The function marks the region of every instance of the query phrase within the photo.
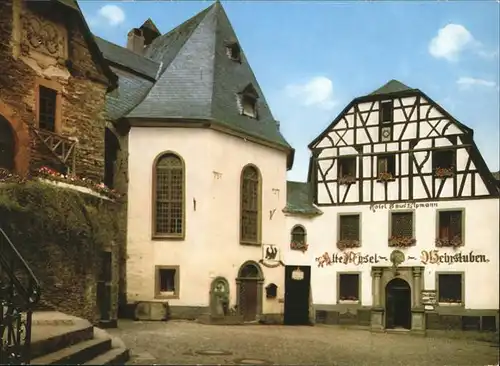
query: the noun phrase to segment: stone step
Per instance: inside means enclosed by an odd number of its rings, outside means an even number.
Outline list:
[[[41,325],[33,324],[32,327],[31,352],[32,359],[38,358],[71,346],[80,342],[91,340],[93,338],[94,334],[93,326],[87,321],[82,321],[81,323],[72,325]]]
[[[31,353],[31,364],[36,365],[65,364],[124,364],[129,358],[129,351],[120,339],[111,337],[107,332],[102,329],[94,327],[86,320],[57,312],[35,312],[33,315]]]
[[[83,364],[84,365],[122,365],[126,363],[129,359],[129,353],[128,349],[124,348],[113,348],[104,353],[98,356]]]
[[[96,339],[92,339],[77,343],[73,345],[31,360],[31,365],[38,365],[69,364],[78,365],[94,358],[101,354],[108,352],[111,348],[111,338],[105,339],[98,338]]]

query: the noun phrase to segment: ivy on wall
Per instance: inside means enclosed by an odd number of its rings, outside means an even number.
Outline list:
[[[69,189],[60,188],[38,181],[27,181],[0,184],[0,224],[42,284],[42,297],[40,303],[42,307],[53,309],[95,321],[97,317],[96,300],[96,281],[100,263],[100,251],[105,250],[113,250],[113,243],[117,241],[120,229],[118,211],[121,205]]]

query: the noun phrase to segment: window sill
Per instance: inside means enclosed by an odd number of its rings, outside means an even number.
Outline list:
[[[462,302],[458,303],[452,303],[442,302],[438,302],[438,306],[442,306],[449,307],[447,306],[456,307],[462,307],[465,305]]]
[[[394,178],[390,179],[382,179],[384,180],[379,179],[375,180],[379,183],[384,183],[388,182],[387,183],[396,181],[396,179]]]
[[[240,245],[251,246],[259,246],[260,248],[261,244],[262,243],[256,242],[240,241]]]
[[[360,301],[358,300],[338,300],[338,304],[348,304],[355,305],[360,304]]]
[[[180,236],[172,235],[153,235],[151,238],[151,240],[156,241],[182,241],[186,238],[185,237],[184,235]]]
[[[155,295],[154,299],[159,300],[175,299],[179,299],[179,295],[178,294],[168,295],[159,294],[155,294]]]

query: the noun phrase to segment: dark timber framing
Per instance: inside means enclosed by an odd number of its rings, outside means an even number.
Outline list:
[[[326,130],[308,145],[312,152],[310,177],[313,181],[315,204],[319,206],[353,205],[390,202],[409,200],[417,202],[447,200],[481,199],[497,197],[499,193],[493,176],[488,169],[473,140],[473,130],[459,122],[419,89],[405,91],[382,95],[371,95],[354,99],[339,115]],[[459,149],[464,149],[468,156],[464,164],[454,167],[452,176],[444,178],[436,177],[434,169],[423,171],[424,166],[432,157],[432,152],[450,150],[454,151],[456,163]],[[339,171],[337,159],[355,157],[357,176],[353,184],[339,184],[339,180],[327,178],[330,171]],[[376,157],[390,152],[396,156],[395,168],[396,172],[395,183],[385,182],[377,182]],[[370,122],[371,113],[382,113],[379,106],[380,102],[390,101],[393,107],[391,122]],[[382,142],[379,135],[381,125],[390,125],[396,140]],[[475,177],[481,177],[487,189],[487,194],[477,196]],[[374,192],[377,185],[384,185],[385,194],[375,200]],[[388,187],[398,187],[397,198],[389,200]],[[347,146],[354,147],[357,153],[340,154],[340,149]],[[415,125],[415,134],[410,138],[404,138],[410,124]],[[364,176],[365,158],[370,158],[370,176]],[[417,179],[425,194],[416,195],[414,179]],[[455,134],[444,135],[452,124],[459,130]],[[321,185],[326,193],[320,201],[318,195],[318,189]],[[361,143],[358,133],[366,133],[367,143]],[[352,130],[352,144],[348,144],[345,137]],[[418,142],[428,140],[428,147],[417,147]],[[363,197],[366,189],[365,184],[369,184],[370,197]],[[452,146],[442,146],[442,138],[448,139]],[[452,190],[452,194],[442,195],[445,187]],[[356,200],[348,199],[350,192],[355,192]],[[411,104],[406,101],[403,105],[403,98],[414,98]],[[432,111],[436,111],[443,116],[431,117]],[[360,103],[368,103],[361,112]],[[404,164],[409,165],[403,175]],[[465,189],[466,184],[470,184],[470,191]],[[330,152],[329,156],[325,156],[325,152]],[[355,183],[359,187],[350,187]]]

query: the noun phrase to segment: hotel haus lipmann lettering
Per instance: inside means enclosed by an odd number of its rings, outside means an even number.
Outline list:
[[[365,254],[358,252],[348,251],[350,252],[328,254],[326,252],[321,256],[315,259],[318,264],[318,267],[322,267],[334,264],[352,264],[356,265],[371,264],[376,264],[382,262],[389,262],[389,257],[376,254]],[[491,261],[483,254],[474,254],[474,251],[464,254],[462,251],[454,254],[443,253],[438,250],[422,250],[420,256],[421,263],[425,265],[430,264],[439,264],[466,263],[488,263]],[[417,260],[418,258],[409,255],[406,259],[411,260]]]
[[[411,202],[395,203],[372,204],[371,203],[370,208],[371,212],[376,212],[376,210],[386,210],[403,209],[407,209],[430,208],[434,208],[438,207],[438,203],[434,202],[429,202],[421,203],[413,202],[409,201]]]

